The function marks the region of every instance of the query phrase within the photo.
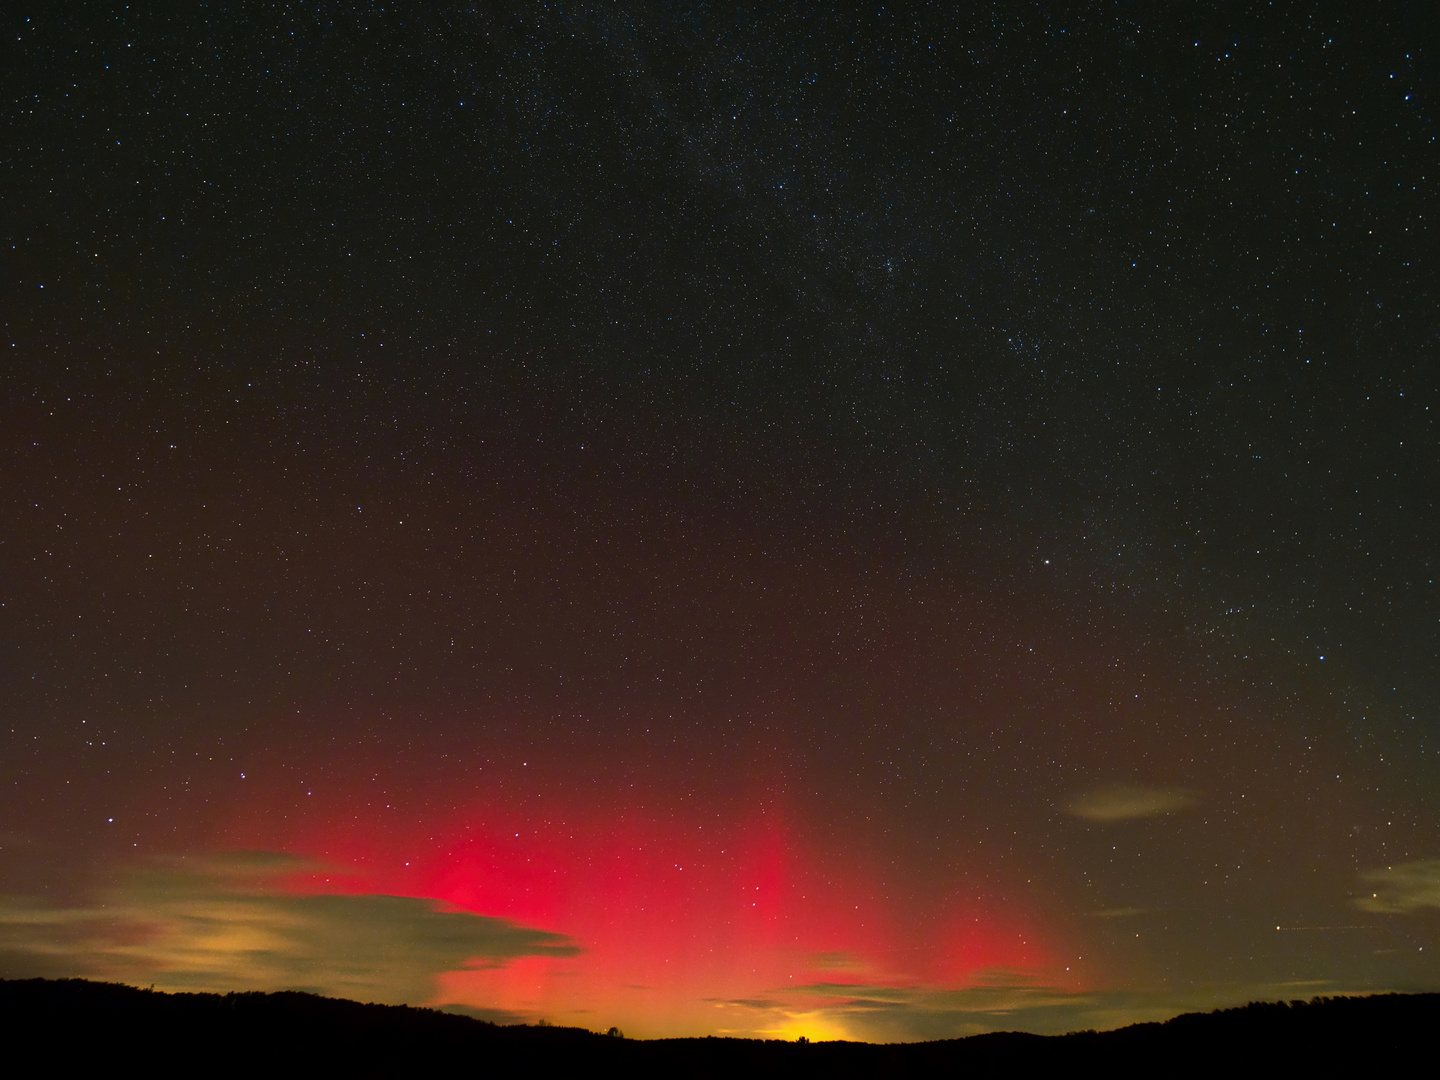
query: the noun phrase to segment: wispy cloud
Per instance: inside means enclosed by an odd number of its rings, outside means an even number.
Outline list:
[[[971,987],[947,988],[867,982],[820,981],[777,990],[763,997],[715,1002],[726,1011],[727,1028],[735,1033],[792,1037],[802,1033],[814,1038],[846,1038],[885,1042],[903,1042],[951,1038],[1003,1030],[1056,1034],[1083,1029],[1110,1029],[1131,1023],[1164,1020],[1186,1011],[1202,1011],[1258,1000],[1294,997],[1299,984],[1251,984],[1209,987],[1188,993],[1150,989],[1079,992],[1036,982],[1025,972],[998,969],[983,974]],[[1328,981],[1312,981],[1302,987],[1310,994],[1336,990]]]
[[[1426,908],[1440,908],[1440,859],[1422,859],[1361,873],[1361,879],[1370,891],[1370,895],[1358,898],[1355,902],[1358,907],[1369,912],[1395,914],[1412,912]]]
[[[870,971],[870,965],[860,957],[848,952],[835,950],[810,955],[809,962],[811,968],[816,971],[857,972]]]
[[[535,1019],[534,1015],[496,1008],[488,1008],[459,1004],[446,1004],[439,1007],[439,1011],[461,1015],[491,1023],[509,1025],[529,1023]]]
[[[1073,815],[1092,821],[1105,823],[1150,817],[1182,811],[1196,805],[1192,794],[1180,788],[1116,785],[1099,788],[1076,797],[1068,803],[1066,809]]]
[[[313,867],[285,856],[253,854],[157,862],[131,870],[92,906],[54,907],[16,897],[0,898],[0,975],[84,975],[178,990],[299,989],[372,1001],[421,1003],[431,998],[437,973],[462,967],[497,966],[521,956],[569,956],[579,951],[567,937],[497,919],[442,908],[426,899],[377,895],[299,895],[283,890],[278,879]]]
[[[731,999],[715,998],[706,998],[705,1002],[724,1007],[735,1007],[753,1010],[767,1010],[781,1008],[781,1002],[768,998],[735,998]]]

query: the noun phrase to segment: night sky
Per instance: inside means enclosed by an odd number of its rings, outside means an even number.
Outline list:
[[[881,6],[561,3],[542,4],[5,5],[0,61],[0,976],[83,975],[172,989],[295,989],[646,1035],[727,1033],[892,1040],[1108,1026],[1224,1004],[1355,991],[1440,989],[1440,268],[1435,241],[1440,29],[1428,4],[952,4]]]

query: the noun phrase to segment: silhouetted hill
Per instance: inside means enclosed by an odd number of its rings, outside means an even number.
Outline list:
[[[1289,1074],[1300,1068],[1328,1075],[1399,1065],[1427,1049],[1440,1025],[1440,994],[1385,995],[1252,1005],[1111,1031],[1052,1036],[1006,1033],[919,1044],[798,1043],[718,1038],[640,1041],[619,1039],[572,1028],[503,1026],[426,1009],[365,1004],[302,993],[171,994],[88,980],[0,980],[0,1064],[32,1063],[50,1075],[86,1071],[205,1075],[413,1076],[441,1070],[459,1075],[809,1076],[1008,1076],[1095,1070],[1122,1075]]]

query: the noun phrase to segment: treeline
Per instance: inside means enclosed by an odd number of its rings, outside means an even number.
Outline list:
[[[1006,1033],[918,1044],[805,1043],[717,1038],[640,1041],[558,1026],[501,1026],[429,1009],[365,1004],[302,993],[172,994],[83,980],[0,980],[0,1064],[64,1075],[76,1070],[217,1076],[332,1075],[351,1077],[413,1076],[440,1069],[466,1076],[506,1075],[771,1076],[899,1077],[944,1075],[1015,1076],[1055,1070],[1104,1069],[1116,1075],[1215,1075],[1319,1070],[1324,1074],[1400,1067],[1405,1060],[1425,1060],[1440,1024],[1440,994],[1395,994],[1258,1004],[1108,1031],[1052,1036]]]

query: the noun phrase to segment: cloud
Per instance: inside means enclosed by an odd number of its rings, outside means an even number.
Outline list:
[[[1135,1016],[1145,1019],[1163,1018],[1176,1012],[1136,995],[1136,1001],[1113,1001],[1114,995],[1084,994],[1027,982],[1021,974],[1001,972],[979,985],[958,989],[828,983],[816,983],[796,988],[790,1006],[796,1012],[865,1040],[888,1042],[951,1038],[999,1030],[1020,1030],[1055,1033],[1090,1027],[1117,1026]]]
[[[774,992],[775,1002],[768,1016],[756,1018],[755,1029],[781,1031],[808,1026],[817,1031],[842,1032],[844,1037],[883,1042],[943,1039],[996,1031],[1024,1031],[1050,1035],[1085,1029],[1105,1030],[1139,1022],[1166,1020],[1180,1013],[1296,996],[1294,984],[1238,984],[1191,991],[1146,989],[1079,992],[1038,982],[1025,972],[997,969],[984,974],[974,985],[961,988],[820,982]],[[1304,984],[1310,993],[1336,992],[1331,983],[1320,981]]]
[[[446,1004],[438,1007],[439,1011],[461,1015],[491,1023],[505,1025],[527,1024],[535,1019],[532,1015],[495,1008],[486,1008],[461,1004]]]
[[[724,1007],[733,1007],[757,1010],[766,1010],[780,1008],[780,1002],[766,998],[736,998],[732,999],[714,998],[702,999],[708,1003]]]
[[[1195,806],[1195,798],[1183,789],[1173,788],[1117,785],[1099,788],[1076,797],[1067,806],[1068,812],[1084,819],[1097,822],[1112,822],[1142,818],[1178,812]]]
[[[1117,1004],[1099,995],[1081,994],[1037,984],[1029,973],[1004,968],[980,972],[975,984],[962,989],[865,981],[824,980],[781,988],[756,998],[707,999],[727,1012],[728,1034],[791,1038],[804,1033],[813,1040],[840,1038],[895,1042],[950,1038],[998,1030],[1064,1031],[1099,1026],[1096,1019],[1108,1017]],[[1145,997],[1135,994],[1136,1002],[1124,1002],[1124,1016],[1114,1026],[1128,1021]],[[1165,1018],[1180,1010],[1161,1008],[1140,1011],[1144,1019]]]
[[[809,966],[816,971],[828,971],[859,972],[868,970],[869,966],[863,959],[848,952],[835,950],[813,954],[809,958]]]
[[[13,897],[0,899],[0,976],[81,975],[177,990],[264,990],[297,989],[386,1003],[420,1003],[432,998],[437,973],[463,967],[501,966],[519,956],[570,956],[580,951],[566,937],[503,920],[442,908],[426,899],[377,895],[299,895],[282,890],[278,878],[314,867],[289,857],[261,854],[163,861],[132,869],[93,906],[55,907]]]
[[[1371,894],[1355,900],[1356,906],[1366,911],[1378,913],[1409,913],[1425,908],[1440,908],[1440,859],[1423,859],[1360,874]]]

